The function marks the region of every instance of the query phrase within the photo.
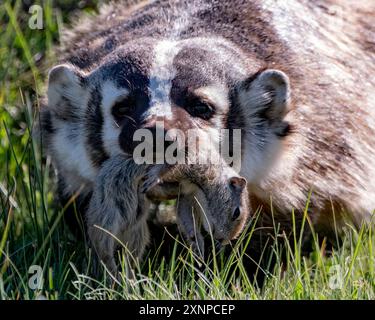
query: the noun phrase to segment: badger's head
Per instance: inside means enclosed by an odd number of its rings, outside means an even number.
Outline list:
[[[257,61],[246,55],[234,45],[226,40],[213,38],[191,38],[177,41],[171,40],[139,39],[120,47],[100,61],[96,67],[89,70],[82,70],[70,64],[58,65],[50,71],[48,89],[48,106],[44,117],[50,138],[51,154],[60,165],[89,180],[95,177],[96,172],[104,160],[113,155],[121,153],[131,154],[140,142],[134,140],[134,134],[139,129],[146,128],[155,133],[157,121],[163,121],[164,130],[178,129],[185,133],[191,129],[199,130],[199,138],[207,148],[207,141],[219,139],[219,130],[224,128],[235,129],[244,129],[245,137],[242,141],[242,145],[247,144],[245,158],[247,165],[254,174],[260,172],[259,166],[264,167],[263,155],[287,132],[287,126],[283,119],[287,109],[289,98],[289,86],[287,76],[281,71],[266,69]],[[251,179],[252,173],[246,173],[246,179]]]

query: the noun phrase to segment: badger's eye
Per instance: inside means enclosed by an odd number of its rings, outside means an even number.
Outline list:
[[[212,107],[207,103],[202,101],[199,101],[193,105],[192,111],[192,115],[207,120],[213,115],[214,111]]]
[[[134,109],[134,102],[132,98],[128,97],[120,101],[116,102],[112,108],[112,112],[113,116],[117,119],[120,119],[125,117],[130,114],[131,114]]]

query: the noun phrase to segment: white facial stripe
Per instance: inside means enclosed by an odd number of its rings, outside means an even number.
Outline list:
[[[158,43],[154,49],[154,62],[150,72],[150,79],[149,88],[151,96],[150,102],[150,106],[147,116],[162,116],[168,118],[172,116],[170,96],[170,93],[172,85],[172,81],[176,75],[176,71],[173,65],[174,58],[179,53],[179,48],[176,41],[171,41],[163,40]]]
[[[126,97],[130,92],[126,89],[122,88],[118,88],[110,81],[108,81],[103,84],[102,89],[102,109],[104,122],[102,131],[103,139],[103,143],[105,151],[111,156],[122,153],[118,140],[121,129],[115,121],[111,112],[111,108],[115,102],[119,100],[122,97]]]
[[[74,171],[76,170],[75,174],[84,178],[90,181],[94,180],[96,173],[87,154],[85,144],[86,143],[84,137],[80,133],[84,130],[80,127],[77,127],[73,130],[77,132],[73,139],[72,132],[72,128],[63,122],[55,122],[58,132],[57,134],[53,136],[53,141],[52,145],[54,154],[62,167],[68,170]]]

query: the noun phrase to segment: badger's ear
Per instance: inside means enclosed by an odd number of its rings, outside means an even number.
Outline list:
[[[74,115],[76,110],[82,107],[86,93],[86,89],[84,83],[84,78],[82,74],[72,66],[66,64],[62,64],[54,67],[50,70],[48,78],[48,89],[47,93],[48,97],[48,107],[64,118],[70,115]]]
[[[283,131],[287,124],[282,121],[289,108],[291,91],[288,76],[282,71],[271,69],[267,69],[256,74],[245,81],[240,90],[239,94],[240,102],[245,108],[245,112],[248,117],[254,117],[255,119],[261,117],[268,120],[273,127],[277,129],[275,133],[278,135],[284,135]]]

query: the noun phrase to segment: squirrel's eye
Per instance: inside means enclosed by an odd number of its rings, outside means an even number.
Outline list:
[[[208,120],[213,114],[213,108],[208,104],[204,102],[197,102],[194,106],[192,110],[193,115],[197,117],[204,118],[202,119]]]
[[[122,118],[128,115],[133,111],[134,107],[134,100],[133,102],[131,98],[127,98],[125,99],[120,101],[115,103],[115,104],[112,108],[112,113],[114,117],[118,119],[121,118]]]

